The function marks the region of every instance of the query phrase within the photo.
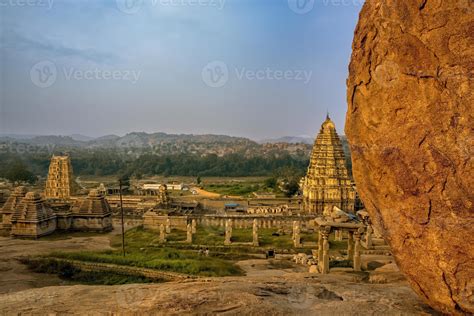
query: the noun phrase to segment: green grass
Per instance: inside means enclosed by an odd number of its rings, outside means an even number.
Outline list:
[[[261,189],[261,185],[256,183],[252,184],[248,183],[234,183],[232,184],[211,184],[204,186],[204,190],[211,192],[217,193],[223,195],[241,196],[245,196],[258,191]]]
[[[51,258],[34,258],[36,259],[23,258],[21,261],[28,266],[29,269],[35,272],[40,273],[57,274],[61,279],[78,284],[101,285],[115,285],[137,283],[148,283],[157,282],[160,280],[154,280],[141,276],[134,276],[121,274],[110,272],[99,272],[83,271],[66,262],[62,262]]]
[[[243,271],[238,268],[233,262],[215,256],[205,257],[199,255],[197,250],[180,249],[165,247],[159,244],[159,233],[145,230],[142,228],[136,228],[126,232],[126,255],[124,258],[121,251],[121,236],[119,235],[113,237],[110,244],[118,250],[112,250],[97,252],[90,251],[72,252],[56,252],[52,253],[47,257],[93,262],[108,263],[113,264],[147,268],[193,275],[206,276],[223,276],[242,275]],[[175,235],[176,239],[181,238],[180,234],[176,231]]]
[[[71,239],[74,237],[89,237],[96,236],[101,233],[93,232],[80,232],[62,231],[58,230],[53,233],[49,235],[41,237],[42,238],[38,240],[41,241],[47,241],[64,240]]]

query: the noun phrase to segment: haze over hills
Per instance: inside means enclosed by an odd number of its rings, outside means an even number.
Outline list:
[[[0,134],[0,145],[7,146],[14,144],[20,144],[68,150],[69,149],[120,149],[124,150],[133,149],[146,150],[158,155],[171,154],[195,154],[202,155],[215,154],[219,156],[234,153],[242,153],[246,156],[263,155],[270,153],[288,153],[293,156],[308,157],[315,139],[308,136],[288,136],[279,138],[256,141],[247,138],[222,135],[204,134],[206,135],[156,133],[132,132],[123,136],[111,135],[102,136],[97,138],[76,134],[68,136],[42,135],[30,135]],[[340,136],[346,154],[350,154],[348,144],[345,136]]]

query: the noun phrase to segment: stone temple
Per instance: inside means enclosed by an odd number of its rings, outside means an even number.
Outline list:
[[[48,175],[46,183],[45,194],[45,199],[69,199],[74,192],[74,187],[73,172],[70,157],[68,156],[53,156],[50,163]]]
[[[20,204],[22,200],[25,196],[27,192],[26,187],[22,186],[15,188],[15,189],[9,197],[3,207],[0,211],[0,215],[2,215],[2,220],[0,223],[0,236],[6,236],[10,235],[12,223],[11,222],[12,217],[16,209]]]
[[[321,214],[331,212],[334,206],[353,214],[355,210],[356,191],[348,172],[344,153],[341,141],[336,131],[335,125],[328,115],[321,127],[320,131],[316,138],[310,160],[310,164],[306,176],[302,179],[303,202],[305,212]]]
[[[71,229],[79,231],[92,231],[101,232],[110,231],[113,229],[112,222],[112,211],[107,201],[101,193],[97,190],[91,190],[87,198],[86,199],[78,200],[72,207],[72,224]]]
[[[57,221],[56,220],[56,216],[53,210],[48,206],[44,204],[44,201],[38,193],[32,192],[28,192],[16,208],[11,219],[11,236],[18,237],[36,238],[50,234],[56,230]]]

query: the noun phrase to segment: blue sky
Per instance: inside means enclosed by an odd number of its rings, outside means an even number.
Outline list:
[[[122,135],[134,131],[202,134],[207,133],[235,135],[259,139],[293,135],[315,135],[328,110],[342,134],[346,107],[345,83],[353,33],[363,0],[314,0],[273,0],[81,0],[30,0],[29,5],[22,5],[27,0],[0,0],[0,64],[0,132],[22,134],[81,134],[95,136],[110,134]]]

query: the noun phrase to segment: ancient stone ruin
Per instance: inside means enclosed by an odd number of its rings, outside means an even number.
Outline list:
[[[473,153],[474,99],[473,95],[474,43],[474,9],[472,1],[400,0],[366,0],[355,34],[348,86],[348,106],[346,133],[351,144],[354,175],[360,195],[376,227],[381,228],[391,247],[401,271],[405,273],[415,291],[433,307],[447,314],[474,313],[473,293],[474,289],[474,176]]]
[[[11,218],[11,234],[13,237],[32,238],[38,238],[53,233],[56,229],[57,222],[56,221],[56,216],[51,208],[44,205],[44,201],[38,193],[28,192],[18,205],[16,206]]]
[[[73,172],[70,157],[68,156],[53,156],[51,160],[44,194],[46,199],[69,199],[75,190],[75,184],[73,178]]]
[[[11,228],[12,226],[11,222],[12,216],[19,205],[21,201],[25,196],[27,192],[26,187],[21,186],[14,189],[14,190],[5,203],[0,211],[2,217],[2,221],[0,224],[0,235],[5,236],[9,236],[11,232]]]
[[[107,201],[102,194],[100,194],[98,190],[91,190],[87,198],[77,201],[71,209],[73,218],[72,225],[72,229],[84,231],[94,231],[103,232],[112,230],[112,211]]]
[[[316,138],[310,160],[310,165],[306,176],[303,181],[302,187],[304,207],[305,211],[312,213],[322,214],[325,210],[332,209],[333,206],[337,206],[347,212],[354,212],[356,195],[354,186],[349,176],[346,166],[345,156],[341,141],[336,131],[335,125],[328,116],[322,125],[319,133]]]

